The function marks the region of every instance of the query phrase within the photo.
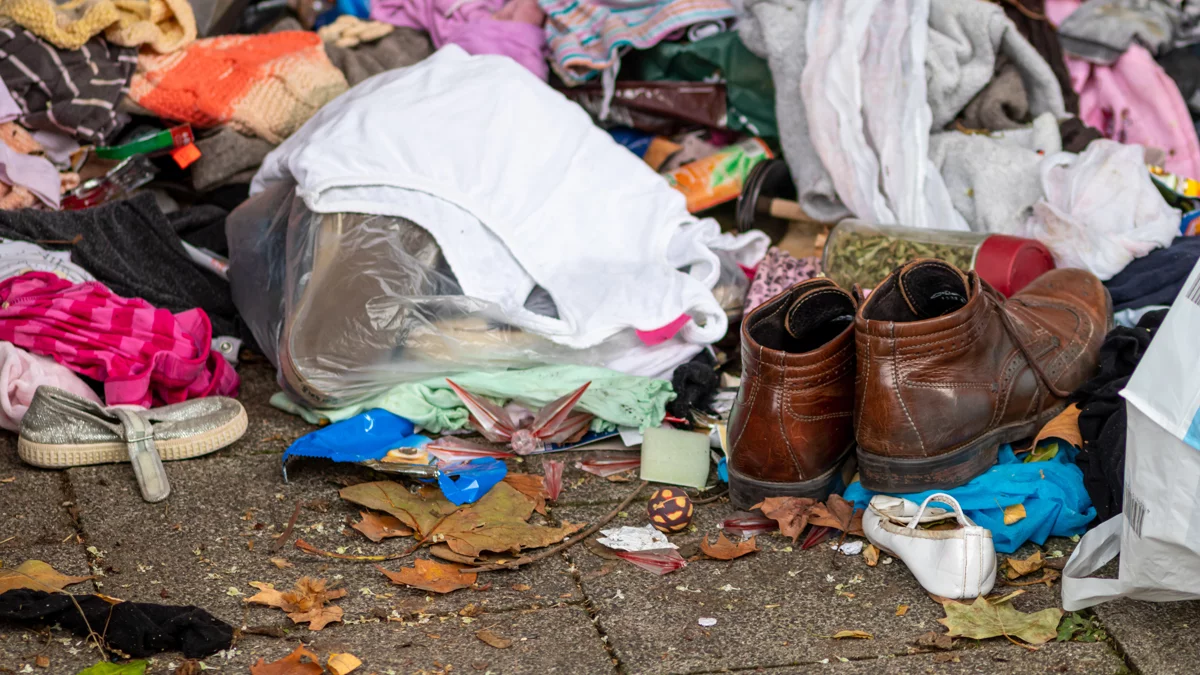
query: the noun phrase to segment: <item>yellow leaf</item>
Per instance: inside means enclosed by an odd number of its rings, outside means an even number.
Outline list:
[[[1012,525],[1024,519],[1027,515],[1023,504],[1016,504],[1005,508],[1003,521],[1005,525]]]
[[[903,616],[907,613],[909,609],[909,605],[900,604],[902,605],[898,605],[895,615],[898,616]]]
[[[325,668],[333,675],[346,675],[355,670],[362,665],[361,660],[349,653],[335,653],[330,655]]]
[[[1007,558],[1007,566],[1006,575],[1008,579],[1013,580],[1044,568],[1045,562],[1040,551],[1023,560],[1011,557]]]
[[[872,635],[864,631],[858,630],[844,630],[836,633],[831,637],[834,639],[873,639]]]
[[[83,582],[95,578],[91,576],[77,577],[62,574],[53,569],[49,564],[36,560],[27,560],[15,569],[9,570],[0,570],[0,593],[15,589],[25,589],[52,592],[61,591],[67,586]]]
[[[866,563],[869,567],[875,567],[878,565],[880,553],[878,549],[873,544],[868,544],[863,550],[863,556]]]
[[[1043,439],[1054,438],[1062,440],[1078,448],[1082,447],[1083,442],[1079,428],[1078,421],[1081,411],[1077,404],[1072,404],[1049,422],[1039,431],[1030,450],[1034,449]]]

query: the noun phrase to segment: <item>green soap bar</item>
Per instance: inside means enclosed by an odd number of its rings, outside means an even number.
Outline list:
[[[641,479],[648,481],[699,488],[707,486],[711,463],[708,435],[668,428],[649,428],[644,433],[641,458]]]

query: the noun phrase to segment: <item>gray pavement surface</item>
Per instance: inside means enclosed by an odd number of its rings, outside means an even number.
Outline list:
[[[1200,603],[1110,603],[1095,612],[1110,638],[1100,642],[1049,643],[1034,652],[1005,640],[956,640],[951,652],[929,651],[913,642],[927,632],[943,633],[942,608],[924,593],[899,561],[868,568],[861,556],[842,556],[824,544],[806,551],[777,535],[759,537],[759,552],[730,562],[699,560],[672,574],[657,577],[624,561],[603,559],[582,544],[523,569],[480,575],[487,588],[436,595],[392,584],[370,564],[313,557],[291,546],[270,549],[298,503],[302,504],[294,535],[322,549],[357,554],[396,553],[411,545],[412,539],[390,539],[376,545],[344,525],[359,510],[337,498],[342,483],[376,477],[358,468],[300,459],[289,465],[289,483],[283,483],[278,463],[281,450],[312,426],[270,407],[267,399],[276,390],[272,371],[264,365],[242,365],[242,398],[252,423],[241,442],[204,458],[167,464],[173,495],[160,505],[142,502],[128,465],[94,466],[53,473],[25,466],[17,459],[13,434],[0,435],[0,562],[6,569],[37,558],[70,575],[102,574],[72,591],[101,593],[129,600],[200,606],[238,628],[249,628],[232,650],[204,659],[205,672],[246,673],[257,659],[278,660],[303,642],[324,658],[334,652],[351,652],[364,662],[356,673],[697,673],[754,671],[772,673],[1195,673],[1200,659]],[[0,673],[73,673],[99,660],[97,649],[60,629],[28,630],[0,623]],[[289,589],[304,574],[345,587],[344,620],[317,632],[293,625],[279,609],[245,605],[255,580]],[[564,493],[548,518],[591,523],[613,508],[637,483],[612,483],[572,468],[568,461]],[[697,506],[695,530],[671,537],[687,553],[735,509],[720,501]],[[1023,612],[1059,605],[1059,588],[1031,587],[1013,602]],[[170,675],[185,660],[179,653],[155,656],[148,673]],[[613,524],[644,525],[645,493]],[[506,650],[490,646],[475,636],[483,628],[513,642]],[[845,629],[871,633],[870,640],[835,640],[830,636]],[[1053,539],[1046,548],[1070,552],[1071,541]],[[538,458],[514,470],[539,473]],[[270,558],[283,558],[293,566],[280,569]],[[700,618],[716,619],[715,626],[700,626]],[[395,570],[407,561],[383,563]]]

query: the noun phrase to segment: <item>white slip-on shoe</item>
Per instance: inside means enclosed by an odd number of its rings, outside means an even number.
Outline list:
[[[912,501],[881,495],[873,497],[863,517],[863,530],[872,544],[904,562],[917,580],[928,593],[951,599],[973,598],[989,593],[994,586],[997,566],[992,533],[966,517],[957,501],[948,494],[938,493],[928,496],[919,507]],[[957,529],[922,529],[919,525],[957,519]],[[929,507],[930,501],[952,506],[953,512]]]

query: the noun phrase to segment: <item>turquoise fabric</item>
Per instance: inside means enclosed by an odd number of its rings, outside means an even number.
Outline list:
[[[454,381],[469,392],[503,402],[514,399],[528,406],[539,407],[573,391],[587,382],[592,382],[576,408],[596,415],[592,428],[597,431],[611,430],[618,425],[643,429],[661,425],[665,414],[665,405],[676,397],[668,381],[628,375],[602,368],[568,365],[495,372],[469,372],[450,376]],[[272,405],[315,424],[345,420],[367,410],[381,408],[408,419],[429,432],[438,433],[465,428],[469,413],[442,377],[399,385],[386,393],[343,408],[315,411],[296,404],[280,391],[271,398]]]
[[[1000,450],[997,464],[965,485],[953,489],[894,495],[920,504],[927,496],[940,492],[951,495],[960,503],[966,515],[979,525],[991,530],[996,551],[1000,553],[1012,553],[1030,539],[1041,546],[1050,535],[1067,537],[1083,533],[1097,514],[1084,486],[1082,471],[1073,463],[1078,450],[1065,443],[1059,443],[1059,453],[1049,460],[1026,463],[1016,457],[1009,445],[1003,446]],[[864,510],[875,493],[869,491],[856,481],[845,490],[844,497]],[[1003,508],[1023,503],[1027,517],[1011,525],[1004,525]]]

